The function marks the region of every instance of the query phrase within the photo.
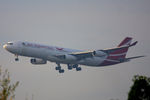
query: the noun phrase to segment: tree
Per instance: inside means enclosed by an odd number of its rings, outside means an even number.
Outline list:
[[[128,94],[128,100],[150,100],[150,78],[149,78],[145,76],[143,76],[135,75],[132,80],[133,81],[133,85],[132,85],[130,90]]]
[[[13,100],[11,99],[15,97],[14,91],[15,93],[15,90],[19,83],[19,81],[18,81],[14,84],[11,85],[10,82],[11,82],[9,73],[7,69],[4,71],[3,72],[1,66],[0,69],[0,100],[9,100],[7,99]]]

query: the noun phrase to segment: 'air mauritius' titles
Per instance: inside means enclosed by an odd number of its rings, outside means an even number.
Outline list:
[[[26,46],[39,48],[47,48],[45,49],[55,50],[64,51],[64,48],[55,47],[42,45],[39,44],[27,43],[23,45],[25,45]]]

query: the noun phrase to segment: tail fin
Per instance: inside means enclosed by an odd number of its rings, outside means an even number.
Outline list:
[[[117,60],[124,59],[125,58],[129,47],[126,47],[121,49],[115,50],[109,54],[108,59]],[[117,47],[127,46],[131,44],[132,38],[130,37],[126,37]]]

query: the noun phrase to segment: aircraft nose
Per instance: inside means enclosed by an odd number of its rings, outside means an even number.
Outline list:
[[[7,45],[5,43],[3,46],[4,49],[7,49]]]

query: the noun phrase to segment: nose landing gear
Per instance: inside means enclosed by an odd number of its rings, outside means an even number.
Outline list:
[[[16,56],[15,61],[19,61],[18,55],[15,54],[15,58]]]

